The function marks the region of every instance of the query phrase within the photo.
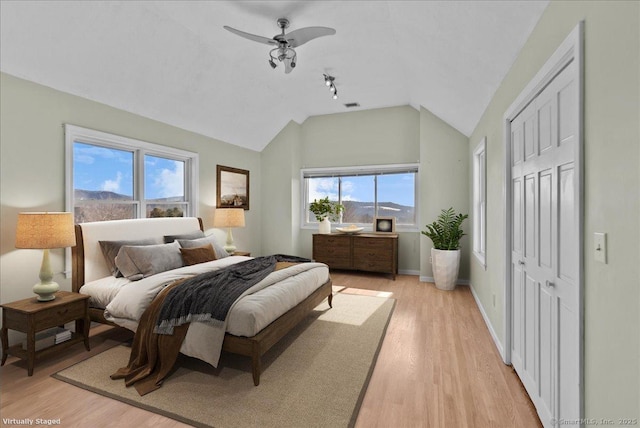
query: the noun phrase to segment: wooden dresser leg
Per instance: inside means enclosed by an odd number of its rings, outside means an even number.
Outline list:
[[[332,307],[332,303],[333,295],[332,291],[328,296],[328,303],[330,307],[331,309]]]

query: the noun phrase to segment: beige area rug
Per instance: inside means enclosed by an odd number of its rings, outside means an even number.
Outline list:
[[[166,416],[199,427],[346,427],[354,424],[395,304],[395,299],[337,293],[334,297],[332,310],[326,302],[318,306],[311,315],[263,357],[263,371],[259,387],[253,385],[249,358],[224,354],[217,369],[197,359],[181,356],[176,369],[158,390],[141,397],[134,388],[125,388],[123,381],[111,381],[109,375],[128,362],[130,347],[118,346],[57,373],[54,377],[80,387]]]

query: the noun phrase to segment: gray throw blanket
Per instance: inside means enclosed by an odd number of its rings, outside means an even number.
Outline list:
[[[236,300],[247,290],[262,280],[275,270],[277,262],[307,262],[311,260],[298,257],[278,254],[264,257],[259,257],[232,265],[222,269],[198,275],[185,281],[179,286],[169,291],[166,297],[156,324],[154,332],[158,334],[173,334],[174,327],[193,322],[201,322],[216,326],[223,326],[229,311]]]

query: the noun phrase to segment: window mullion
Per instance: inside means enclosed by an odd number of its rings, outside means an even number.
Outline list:
[[[379,215],[378,210],[378,179],[377,181],[378,175],[374,175],[374,215],[377,216]]]
[[[342,177],[338,177],[338,204],[342,204]],[[342,213],[340,213],[338,219],[338,221],[341,225],[342,221]]]
[[[138,201],[138,218],[146,218],[146,202],[144,190],[144,179],[145,175],[144,164],[145,153],[143,149],[138,149],[135,153],[137,158],[135,164],[136,166],[134,170],[135,192],[134,199]]]

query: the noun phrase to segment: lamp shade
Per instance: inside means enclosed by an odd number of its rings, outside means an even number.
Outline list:
[[[245,227],[245,222],[244,209],[240,208],[220,208],[215,210],[214,217],[214,227],[225,227],[229,228],[234,227]]]
[[[70,247],[75,246],[75,234],[73,213],[64,212],[27,212],[18,214],[15,248],[28,249],[46,249]]]

